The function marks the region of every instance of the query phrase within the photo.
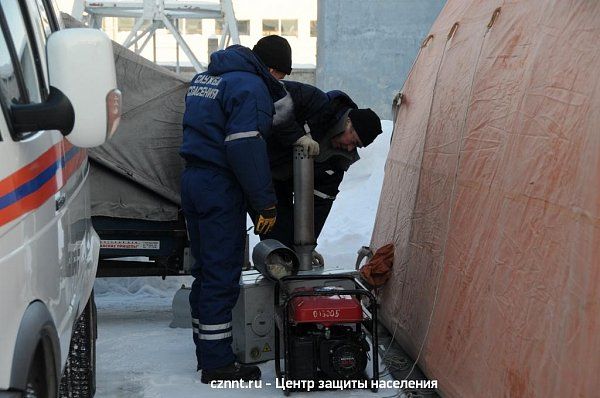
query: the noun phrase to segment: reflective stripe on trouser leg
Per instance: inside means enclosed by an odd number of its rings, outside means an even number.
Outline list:
[[[182,192],[182,204],[187,200],[191,201],[198,214],[199,244],[199,255],[202,259],[201,265],[190,295],[194,332],[194,341],[200,354],[199,365],[206,370],[217,368],[228,365],[235,360],[231,345],[231,313],[239,294],[239,279],[244,258],[246,213],[243,194],[238,182],[231,177],[217,171],[198,168],[193,168],[189,175],[184,173]]]
[[[199,333],[198,336],[199,340],[219,340],[226,339],[232,337],[232,332],[230,331],[225,333],[211,334],[205,334]]]
[[[192,320],[193,330],[194,334],[196,334],[199,340],[219,340],[227,338],[232,337],[231,326],[232,328],[231,322],[221,324],[209,325],[200,324],[198,320],[194,319]]]
[[[315,189],[314,191],[314,195],[320,198],[324,199],[335,200],[336,198],[336,196],[334,196],[328,195],[322,192]]]
[[[198,340],[218,340],[227,338],[232,337],[231,328],[231,322],[220,324],[208,325],[200,324],[199,320],[193,319],[192,322],[193,327],[193,331],[197,336]]]
[[[218,331],[226,329],[231,328],[231,322],[229,322],[221,324],[210,325],[200,324],[198,321],[197,328],[201,331]]]

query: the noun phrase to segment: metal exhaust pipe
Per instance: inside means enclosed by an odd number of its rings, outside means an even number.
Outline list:
[[[296,253],[278,241],[273,239],[267,239],[259,242],[254,248],[252,256],[254,267],[264,276],[268,279],[275,282],[283,276],[296,275],[299,268],[299,262]]]
[[[294,146],[293,166],[294,180],[294,242],[295,250],[299,260],[299,271],[308,271],[312,270],[312,253],[316,246],[314,226],[314,160],[304,150],[302,146]]]

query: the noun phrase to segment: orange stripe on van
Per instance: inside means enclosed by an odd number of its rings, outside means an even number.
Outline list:
[[[16,219],[22,215],[39,207],[60,190],[65,185],[68,180],[81,166],[87,160],[87,151],[84,149],[78,149],[76,154],[70,159],[62,167],[57,169],[53,178],[51,178],[38,189],[14,203],[0,210],[0,226],[10,222]],[[63,157],[74,146],[64,139],[63,141],[54,145],[31,163],[4,179],[0,183],[0,196],[13,192],[17,188],[26,183],[34,179],[42,172]]]
[[[57,192],[57,179],[52,179],[47,182],[38,190],[34,193],[11,205],[1,210],[0,211],[0,226],[12,221],[17,218],[26,213],[39,207]]]
[[[60,158],[62,154],[62,148],[63,143],[59,142],[51,147],[45,152],[32,162],[0,181],[0,197],[5,195],[13,191],[17,188],[33,179]]]
[[[83,149],[79,149],[78,153],[71,159],[67,163],[64,169],[64,175],[65,183],[73,175],[75,171],[79,169],[82,164],[83,164],[87,157],[87,150]]]

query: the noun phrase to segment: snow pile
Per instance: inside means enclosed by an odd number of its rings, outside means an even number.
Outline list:
[[[359,150],[361,159],[350,167],[343,180],[339,193],[319,239],[318,251],[324,256],[327,269],[354,269],[358,249],[364,245],[369,245],[384,175],[384,171],[393,125],[391,121],[382,121],[383,133],[369,147]],[[113,295],[143,297],[172,297],[175,291],[183,284],[191,286],[192,277],[169,277],[165,280],[155,277],[140,277],[136,278],[97,278],[95,286],[96,296]],[[250,233],[250,244],[251,248],[259,241],[258,237]],[[253,224],[248,218],[248,226]]]

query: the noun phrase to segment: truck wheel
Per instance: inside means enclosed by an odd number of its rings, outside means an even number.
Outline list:
[[[96,312],[93,291],[84,311],[75,324],[70,345],[69,354],[61,380],[59,397],[63,398],[90,398],[94,396],[96,388],[95,382],[96,370]]]

